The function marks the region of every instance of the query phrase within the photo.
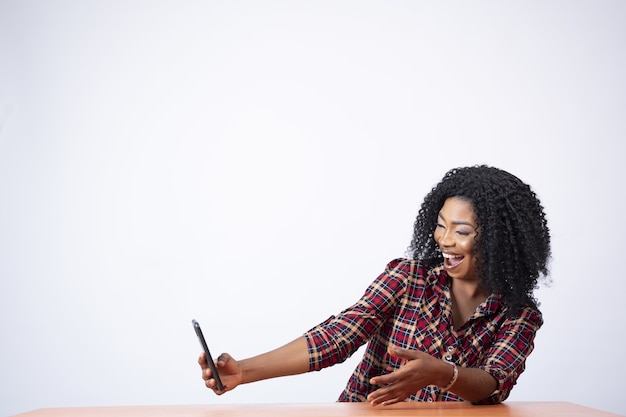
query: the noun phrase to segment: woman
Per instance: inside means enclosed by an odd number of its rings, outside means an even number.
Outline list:
[[[425,198],[417,217],[410,249],[413,259],[397,259],[390,262],[383,273],[370,285],[359,301],[336,316],[331,317],[292,342],[275,350],[247,359],[238,361],[225,353],[218,358],[217,366],[225,388],[219,391],[202,354],[199,359],[206,386],[221,394],[243,383],[318,370],[344,361],[362,345],[368,343],[365,353],[338,401],[368,401],[373,405],[386,405],[406,400],[423,401],[469,401],[482,404],[499,403],[506,399],[524,368],[526,359],[533,349],[534,336],[543,323],[533,292],[540,278],[548,275],[547,263],[550,257],[550,236],[543,207],[529,186],[505,171],[487,166],[474,166],[450,170]]]

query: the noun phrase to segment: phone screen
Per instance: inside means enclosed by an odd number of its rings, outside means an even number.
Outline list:
[[[207,364],[211,370],[213,377],[216,381],[217,389],[221,391],[224,389],[216,367],[214,363],[205,339],[204,337],[199,323],[194,319],[192,322],[195,332],[205,353]]]

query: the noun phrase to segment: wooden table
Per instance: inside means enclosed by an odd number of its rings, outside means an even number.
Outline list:
[[[473,416],[488,417],[503,416],[518,417],[606,417],[618,415],[566,402],[507,402],[498,405],[478,406],[467,403],[442,402],[438,403],[407,403],[373,407],[367,403],[290,404],[269,404],[187,405],[141,406],[87,407],[52,408],[39,409],[14,416],[25,417],[210,417],[214,416],[227,417],[358,417],[376,416],[381,417],[387,416],[394,417],[408,416],[431,417],[469,417]]]

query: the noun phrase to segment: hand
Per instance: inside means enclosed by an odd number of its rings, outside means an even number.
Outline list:
[[[388,405],[402,401],[428,385],[434,384],[438,384],[441,380],[447,378],[444,375],[449,372],[449,377],[452,378],[452,368],[443,361],[432,356],[422,351],[403,349],[391,346],[388,351],[392,356],[407,359],[406,363],[398,369],[388,374],[375,377],[370,380],[371,383],[382,387],[368,395],[367,400],[373,405]]]
[[[211,369],[207,366],[205,353],[202,353],[199,358],[198,361],[202,370],[202,378],[208,388],[213,390],[216,394],[220,395],[233,389],[241,383],[243,379],[242,372],[236,360],[226,353],[221,354],[217,359],[216,364],[224,390],[218,390],[216,382],[212,374]]]

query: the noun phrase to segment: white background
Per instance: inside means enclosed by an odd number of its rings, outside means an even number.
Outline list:
[[[347,362],[321,372],[247,385],[219,398],[203,387],[196,361],[200,348],[189,321],[194,317],[202,323],[214,355],[226,351],[240,359],[281,345],[356,300],[389,260],[403,255],[411,236],[413,220],[424,195],[452,167],[483,163],[505,168],[533,186],[548,213],[553,239],[552,285],[538,290],[545,321],[525,371],[509,399],[569,401],[626,415],[622,389],[625,373],[623,326],[625,217],[626,3],[622,1],[218,1],[64,1],[0,0],[0,416],[43,407],[104,405],[305,402],[335,402],[362,350]]]

